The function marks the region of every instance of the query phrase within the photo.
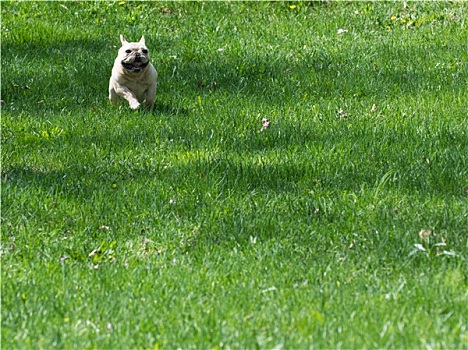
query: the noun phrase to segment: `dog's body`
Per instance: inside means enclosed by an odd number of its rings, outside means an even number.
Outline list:
[[[144,100],[146,108],[150,110],[153,105],[156,91],[157,81],[157,72],[150,61],[149,52],[145,44],[144,36],[137,42],[127,42],[124,37],[120,35],[122,46],[114,63],[109,84],[109,98],[112,103],[118,103],[122,98],[128,101],[131,109],[138,109]]]

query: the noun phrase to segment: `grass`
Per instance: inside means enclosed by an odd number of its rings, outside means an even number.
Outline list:
[[[467,155],[467,4],[462,2],[431,3],[315,2],[311,3],[21,2],[2,2],[2,209],[1,213],[2,301],[2,347],[7,348],[410,348],[467,348]],[[107,86],[120,32],[133,41],[144,33],[160,78],[154,114],[109,105]],[[271,127],[261,130],[261,118],[271,119]]]

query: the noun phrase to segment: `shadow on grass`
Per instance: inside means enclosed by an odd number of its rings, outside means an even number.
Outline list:
[[[157,131],[139,127],[116,134],[96,133],[73,141],[73,135],[69,136],[75,148],[85,155],[79,163],[61,157],[58,162],[62,170],[52,170],[43,165],[25,167],[5,165],[5,152],[2,179],[5,192],[10,187],[26,188],[37,185],[45,192],[60,192],[84,201],[100,191],[112,193],[114,185],[129,187],[135,186],[184,189],[189,192],[193,189],[210,192],[213,188],[227,196],[234,190],[242,194],[259,193],[271,194],[300,193],[307,190],[338,194],[344,191],[354,193],[375,188],[388,171],[394,172],[386,186],[410,195],[439,196],[464,196],[462,187],[464,172],[462,154],[440,153],[435,164],[428,164],[420,148],[408,150],[409,145],[395,141],[385,141],[380,145],[372,141],[356,144],[356,138],[371,140],[375,136],[370,130],[363,134],[345,136],[340,132],[325,134],[313,130],[303,131],[301,136],[258,133],[242,136],[244,141],[225,143],[223,150],[208,141],[204,143],[205,136],[196,131],[183,128],[163,128]],[[52,151],[65,141],[30,144],[31,149],[45,146]],[[159,157],[158,147],[167,148],[164,159]],[[90,145],[99,145],[101,152],[95,153]],[[186,116],[179,114],[181,121]]]
[[[267,104],[273,106],[308,95],[308,98],[333,100],[372,97],[385,99],[390,95],[416,95],[426,92],[444,91],[460,93],[462,86],[458,80],[463,77],[463,67],[448,72],[442,66],[424,70],[411,61],[411,57],[424,57],[425,51],[422,43],[408,54],[403,48],[394,47],[380,53],[376,60],[367,60],[361,57],[351,58],[338,54],[332,55],[320,48],[301,58],[276,57],[276,53],[254,54],[244,58],[237,55],[209,56],[200,61],[182,57],[177,72],[170,78],[173,68],[168,59],[155,63],[160,75],[159,93],[162,101],[157,99],[155,115],[162,114],[184,118],[196,117],[190,107],[181,106],[178,96],[188,96],[192,98],[204,93],[214,94],[223,93],[239,104],[246,98],[258,105]],[[92,163],[79,165],[67,164],[66,171],[41,170],[30,168],[4,166],[2,178],[8,186],[29,188],[33,183],[46,191],[57,187],[62,193],[84,200],[96,190],[112,191],[112,186],[116,179],[122,183],[140,182],[145,185],[156,179],[167,186],[199,186],[205,189],[217,182],[226,191],[234,188],[241,191],[294,192],[303,187],[319,186],[326,191],[356,190],[365,185],[373,187],[377,179],[385,173],[384,167],[361,163],[352,166],[346,163],[328,164],[326,160],[318,161],[272,162],[268,164],[247,161],[259,150],[284,149],[288,143],[298,149],[301,145],[297,139],[266,143],[259,137],[245,140],[253,145],[250,151],[243,150],[244,161],[220,155],[218,159],[198,159],[192,162],[180,163],[166,172],[160,168],[138,168],[126,163],[119,169],[110,168],[98,169]],[[110,40],[75,40],[45,43],[21,43],[3,42],[2,63],[2,98],[5,102],[3,109],[4,114],[26,111],[33,116],[48,111],[59,114],[64,109],[86,111],[93,105],[100,107],[107,103],[107,85],[116,51],[114,38]],[[399,185],[407,190],[415,192],[424,190],[439,173],[424,170],[422,178],[412,181],[409,177]],[[118,152],[124,145],[129,146],[136,136],[134,132],[115,136],[95,137],[94,141],[101,144],[111,141],[113,151]],[[178,129],[170,132],[180,139],[193,139],[194,149],[199,148],[204,136],[197,133],[190,124],[181,123]],[[447,186],[438,186],[431,190],[445,197]],[[415,170],[407,165],[400,168],[402,172]],[[315,140],[326,136],[311,133]],[[387,165],[397,164],[398,160],[394,158]],[[145,141],[150,136],[143,134],[140,140]],[[373,138],[369,132],[361,138]],[[454,48],[458,52],[464,52],[462,48]]]
[[[359,57],[362,53],[356,52],[357,57],[350,57],[340,53],[332,54],[319,48],[298,58],[290,57],[278,57],[279,53],[272,52],[260,54],[254,53],[245,58],[237,55],[208,56],[202,61],[182,57],[176,73],[172,64],[168,59],[158,60],[158,53],[154,54],[154,63],[160,74],[158,94],[163,94],[164,103],[161,107],[163,113],[173,112],[178,104],[174,99],[174,92],[184,95],[195,96],[205,92],[215,94],[219,91],[241,101],[245,98],[274,105],[288,100],[305,97],[317,99],[351,99],[373,97],[380,100],[397,95],[416,95],[428,91],[459,93],[463,88],[460,82],[464,75],[463,66],[453,66],[449,71],[442,63],[425,70],[416,63],[428,54],[423,41],[420,46],[412,47],[409,53],[406,48],[382,46],[375,59]],[[116,51],[114,39],[96,41],[84,39],[65,41],[54,41],[44,44],[34,42],[18,44],[4,39],[2,54],[2,98],[5,102],[3,108],[6,113],[11,105],[15,111],[33,109],[37,111],[46,110],[59,112],[65,108],[77,108],[84,109],[107,100],[108,81]],[[454,52],[464,52],[463,47],[450,47]]]
[[[178,75],[183,87],[188,85],[192,93],[221,91],[239,99],[250,98],[259,102],[264,101],[274,105],[306,96],[310,99],[350,99],[373,97],[379,102],[397,96],[416,96],[426,92],[450,93],[458,94],[464,91],[463,80],[466,72],[461,65],[448,69],[436,61],[433,68],[425,69],[418,64],[427,54],[423,46],[413,48],[411,53],[402,48],[385,48],[378,54],[379,58],[366,60],[359,57],[346,57],[342,54],[331,55],[319,48],[309,55],[296,60],[286,58],[277,59],[274,53],[267,55],[253,55],[249,57],[231,57],[213,64],[206,64],[202,62],[189,61],[180,68]],[[463,50],[462,46],[452,49],[458,52]]]

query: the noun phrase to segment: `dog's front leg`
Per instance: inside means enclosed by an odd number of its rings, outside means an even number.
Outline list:
[[[156,91],[156,83],[152,83],[154,84],[150,85],[146,92],[146,93],[145,100],[146,98],[145,106],[148,111],[151,111],[153,107]]]
[[[117,89],[116,87],[116,93],[122,97],[129,102],[130,108],[134,110],[138,109],[140,107],[140,103],[133,92],[128,89],[127,87],[123,86],[120,85]]]
[[[121,99],[119,95],[116,93],[115,89],[111,86],[109,90],[109,99],[112,104],[117,104],[120,100]]]

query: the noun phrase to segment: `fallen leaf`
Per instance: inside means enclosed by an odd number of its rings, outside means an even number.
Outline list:
[[[272,286],[268,288],[261,291],[263,293],[265,293],[277,291],[277,288],[274,286]]]
[[[167,7],[164,7],[160,9],[160,13],[164,15],[170,15],[172,13],[171,9]]]
[[[414,246],[418,249],[416,250],[422,251],[426,251],[426,249],[420,244],[414,244]]]
[[[342,109],[341,108],[338,112],[338,116],[342,118],[347,118],[348,116],[348,114]]]
[[[432,230],[428,229],[424,229],[419,232],[419,237],[423,240],[427,240],[425,239],[433,234]]]
[[[262,125],[262,130],[266,129],[270,126],[271,122],[269,119],[265,118],[264,117],[261,121]]]
[[[207,88],[210,89],[215,89],[217,86],[217,82],[215,81],[213,81],[209,84],[208,84]]]
[[[440,254],[451,256],[455,256],[454,257],[458,255],[452,250],[449,251],[445,250]]]
[[[87,255],[89,256],[87,257],[92,257],[97,253],[99,252],[99,249],[95,249]]]

